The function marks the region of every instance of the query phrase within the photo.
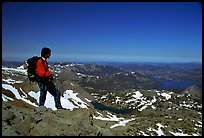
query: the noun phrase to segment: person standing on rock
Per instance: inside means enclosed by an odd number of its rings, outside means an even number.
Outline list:
[[[52,80],[53,80],[54,74],[50,71],[48,66],[47,59],[50,58],[51,54],[51,49],[44,47],[41,51],[41,58],[38,59],[36,67],[36,73],[39,77],[41,79],[38,81],[38,85],[40,89],[39,106],[44,106],[44,105],[46,98],[47,91],[49,91],[51,95],[53,95],[54,96],[55,106],[58,109],[63,109],[62,105],[61,104],[60,98],[61,94],[60,90],[56,88]]]

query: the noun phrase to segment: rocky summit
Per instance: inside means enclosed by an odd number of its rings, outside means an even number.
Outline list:
[[[26,65],[14,66],[2,66],[2,136],[202,136],[202,99],[199,90],[194,86],[186,89],[180,93],[168,90],[161,90],[153,89],[152,86],[158,84],[147,76],[138,72],[127,72],[117,68],[108,66],[92,64],[88,65],[72,63],[56,63],[50,66],[52,70],[56,75],[54,82],[61,92],[61,101],[64,109],[56,109],[54,105],[54,98],[48,91],[45,106],[38,106],[38,102],[40,93],[37,83],[31,82],[27,79]]]

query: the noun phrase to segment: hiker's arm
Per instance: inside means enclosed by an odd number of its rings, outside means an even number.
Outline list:
[[[53,73],[51,71],[47,71],[46,73],[45,71],[45,77],[53,77]]]

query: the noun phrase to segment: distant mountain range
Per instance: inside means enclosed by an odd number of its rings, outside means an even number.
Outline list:
[[[193,62],[191,63],[134,63],[124,64],[126,63],[120,64],[112,64],[116,67],[118,67],[124,70],[132,72],[132,71],[137,72],[143,73],[152,78],[158,78],[167,80],[178,81],[184,81],[189,80],[194,81],[194,83],[202,92],[202,63]]]

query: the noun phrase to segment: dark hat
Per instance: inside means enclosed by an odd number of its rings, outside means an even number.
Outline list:
[[[41,52],[41,56],[44,57],[46,56],[44,55],[51,53],[51,49],[46,47],[42,48]]]

